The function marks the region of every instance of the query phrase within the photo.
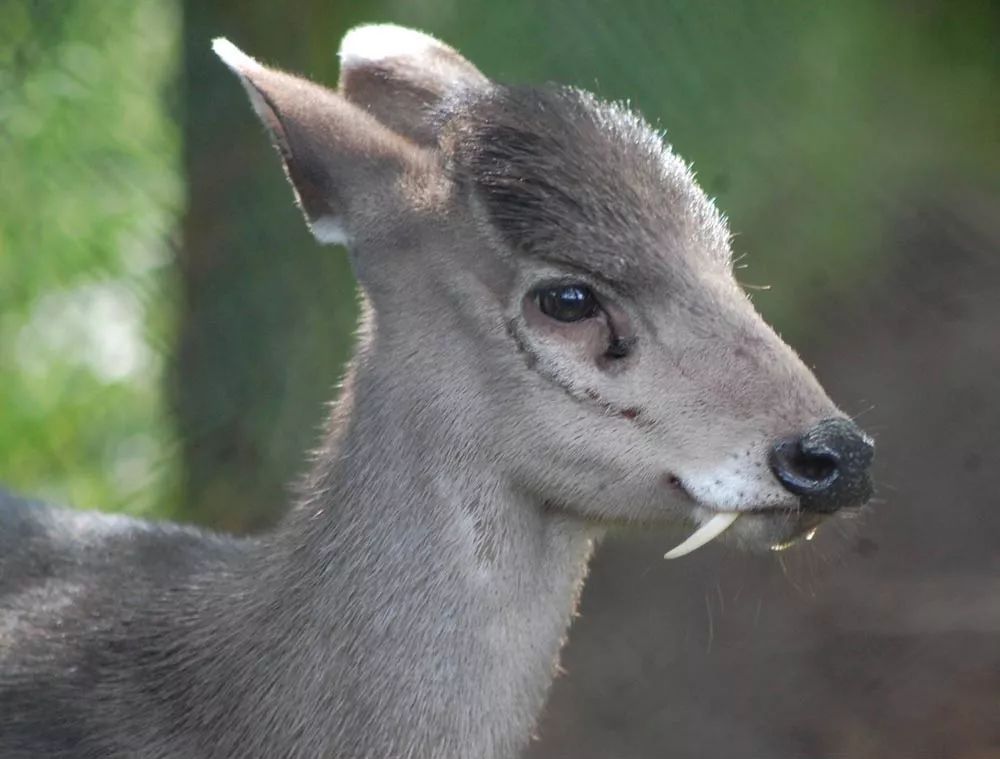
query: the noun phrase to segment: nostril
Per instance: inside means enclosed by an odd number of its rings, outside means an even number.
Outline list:
[[[772,449],[769,460],[772,471],[785,488],[797,495],[809,495],[819,493],[829,488],[838,477],[838,459],[835,453],[829,450],[814,450],[804,445],[802,438],[793,437],[780,440]]]
[[[799,455],[793,459],[792,465],[802,476],[811,481],[818,483],[827,481],[837,471],[837,463],[833,457],[825,455],[808,454],[800,450]]]
[[[874,447],[872,440],[854,425],[851,421],[843,419],[830,419],[819,423],[802,438],[800,444],[804,452],[811,454],[832,456],[843,473],[849,477],[859,476],[867,471],[873,461]]]
[[[872,440],[847,419],[828,419],[819,423],[801,437],[789,437],[778,441],[772,448],[769,459],[770,468],[781,484],[790,492],[800,497],[800,505],[804,510],[822,513],[831,513],[845,507],[862,505],[871,497],[873,490],[869,471],[873,460],[874,448]]]

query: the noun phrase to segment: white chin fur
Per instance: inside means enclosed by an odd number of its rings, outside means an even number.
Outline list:
[[[434,38],[421,32],[390,24],[362,26],[351,30],[343,38],[339,51],[342,68],[358,67],[390,58],[403,57],[421,57],[429,49],[446,47]]]
[[[732,525],[740,515],[738,512],[718,512],[694,531],[695,532],[684,541],[673,549],[665,554],[664,559],[670,559],[678,558],[696,550],[716,538]]]
[[[793,500],[791,495],[782,488],[766,469],[754,465],[758,458],[740,457],[739,461],[714,469],[683,473],[681,477],[685,488],[698,503],[718,512],[734,512],[767,507],[788,507]]]

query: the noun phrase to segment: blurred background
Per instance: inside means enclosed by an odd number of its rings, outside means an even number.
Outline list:
[[[988,0],[845,0],[839,3],[650,1],[324,0],[0,0],[0,483],[54,501],[249,532],[275,523],[315,441],[351,343],[357,300],[344,252],[312,244],[262,130],[231,75],[210,55],[209,39],[222,33],[262,60],[333,83],[340,35],[362,21],[391,21],[421,28],[456,46],[492,77],[507,81],[572,83],[630,103],[661,128],[732,221],[741,278],[760,309],[815,369],[835,399],[878,439],[878,499],[861,517],[822,531],[814,542],[781,555],[748,558],[713,546],[669,565],[661,557],[677,535],[614,534],[599,551],[531,758],[983,759],[1000,757],[1000,6]]]

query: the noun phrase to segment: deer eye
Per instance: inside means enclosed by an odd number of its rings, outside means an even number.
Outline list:
[[[537,296],[540,310],[547,316],[561,322],[574,322],[595,316],[599,309],[597,300],[590,288],[584,285],[572,284],[544,288],[538,291]]]

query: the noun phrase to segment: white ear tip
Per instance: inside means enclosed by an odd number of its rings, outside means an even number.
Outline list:
[[[433,48],[448,49],[444,44],[427,34],[414,30],[391,24],[377,24],[357,27],[349,31],[342,40],[339,55],[342,67],[349,68],[396,57],[416,57]]]
[[[213,40],[212,49],[225,64],[238,75],[260,70],[263,68],[256,60],[246,54],[228,40],[220,37]]]

